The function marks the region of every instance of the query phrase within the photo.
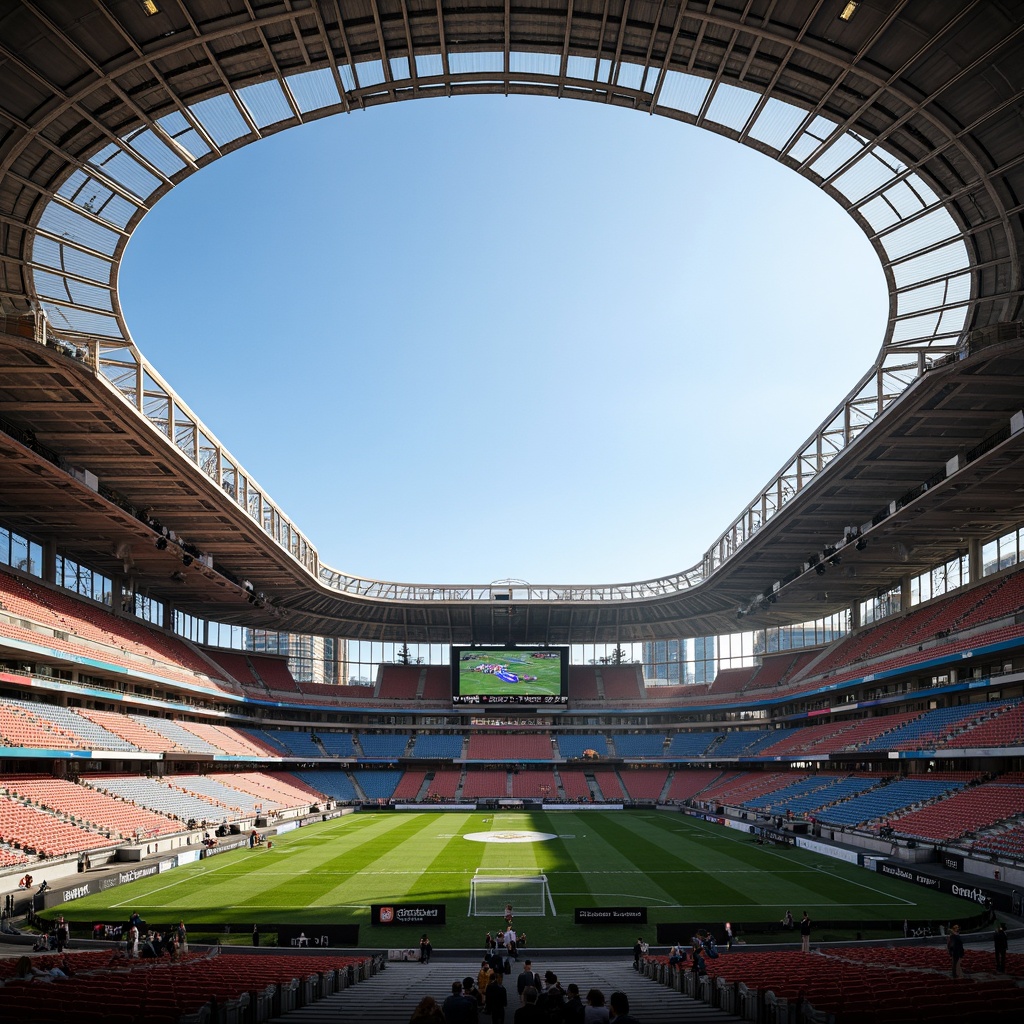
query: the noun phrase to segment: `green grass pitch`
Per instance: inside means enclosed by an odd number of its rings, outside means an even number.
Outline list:
[[[474,812],[358,813],[303,828],[275,838],[273,848],[244,848],[63,905],[59,909],[70,921],[120,923],[136,910],[150,923],[223,923],[244,934],[257,922],[266,931],[273,924],[358,923],[361,946],[415,946],[419,932],[413,927],[370,927],[369,903],[431,902],[447,904],[447,924],[431,931],[435,947],[476,948],[501,921],[468,916],[470,880],[479,868],[488,875],[527,869],[547,875],[558,915],[516,918],[531,947],[632,946],[636,926],[573,924],[574,907],[647,906],[649,939],[657,922],[680,922],[710,927],[720,934],[723,921],[778,921],[788,908],[798,917],[805,908],[813,920],[946,921],[975,913],[972,904],[799,849],[759,846],[743,833],[672,812],[561,812],[543,813]],[[471,842],[467,834],[517,830],[549,833],[555,838],[527,843]]]

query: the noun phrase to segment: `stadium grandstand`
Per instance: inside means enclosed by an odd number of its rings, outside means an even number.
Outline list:
[[[226,0],[68,5],[48,1],[0,4],[0,613],[0,876],[8,886],[43,862],[52,885],[82,868],[197,846],[209,830],[266,828],[338,808],[648,806],[805,828],[820,841],[913,863],[952,856],[973,884],[1024,890],[1024,154],[1024,10],[1018,4],[933,2],[634,3],[584,0],[543,9],[509,0],[472,5]],[[133,231],[164,194],[227,153],[310,120],[405,99],[467,93],[570,96],[666,117],[750,146],[825,191],[869,236],[889,286],[889,317],[875,363],[864,372],[834,355],[812,371],[850,376],[850,394],[781,466],[690,569],[631,583],[560,586],[509,581],[456,588],[364,578],[327,565],[297,525],[302,510],[280,508],[149,362],[121,312],[117,275]],[[559,703],[454,704],[449,646],[567,656]],[[377,644],[365,682],[347,667],[357,644]],[[849,957],[844,966],[867,991],[871,977]]]

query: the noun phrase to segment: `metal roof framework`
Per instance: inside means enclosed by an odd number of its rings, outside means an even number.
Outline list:
[[[459,604],[488,604],[498,591],[529,603],[614,605],[615,612],[577,615],[587,626],[534,622],[546,637],[615,640],[723,627],[724,612],[750,584],[715,585],[755,561],[768,533],[777,538],[791,505],[814,508],[807,491],[909,391],[977,332],[1020,319],[1024,128],[1020,110],[1024,73],[1024,4],[989,0],[864,1],[843,21],[844,0],[750,0],[743,4],[573,0],[537,5],[398,0],[175,0],[62,3],[52,0],[0,3],[0,308],[9,315],[46,313],[34,337],[64,339],[129,432],[160,435],[172,452],[171,475],[205,478],[234,521],[246,517],[274,561],[292,564],[291,627],[317,631],[409,639],[494,639],[512,623],[460,622]],[[583,587],[439,587],[361,579],[320,564],[315,548],[146,360],[123,321],[117,295],[118,263],[136,225],[170,188],[225,153],[305,121],[397,100],[472,92],[561,96],[614,104],[696,125],[762,151],[823,188],[856,218],[878,252],[890,289],[890,319],[877,359],[849,395],[717,539],[698,566],[654,580]],[[1012,391],[982,422],[972,422],[928,463],[904,468],[906,486],[933,475],[938,458],[969,449],[1014,413]],[[19,389],[0,398],[0,412],[27,423],[31,367],[19,366]],[[805,562],[790,558],[764,569],[775,584]],[[836,531],[822,520],[808,552]],[[424,617],[409,610],[433,601],[446,607]],[[71,429],[47,436],[74,449]],[[120,490],[135,501],[129,464]],[[674,611],[655,615],[649,602],[667,600]],[[77,444],[86,465],[101,455]],[[38,387],[53,394],[46,370]]]

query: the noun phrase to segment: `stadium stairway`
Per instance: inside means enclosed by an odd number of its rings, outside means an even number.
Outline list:
[[[314,1004],[271,1019],[282,1024],[406,1024],[419,1001],[426,995],[433,995],[439,1004],[450,994],[452,982],[467,976],[475,978],[480,966],[480,957],[458,957],[441,953],[425,966],[417,962],[394,962],[367,980],[342,990]],[[629,954],[614,958],[588,957],[564,958],[536,953],[533,962],[535,972],[554,971],[563,987],[573,981],[584,996],[590,988],[599,988],[607,999],[613,991],[620,990],[628,994],[631,1014],[644,1024],[725,1024],[742,1019],[702,1003],[634,972]],[[521,960],[513,975],[504,982],[510,996],[506,1020],[510,1024],[517,1005],[515,976],[522,968]],[[481,1022],[490,1019],[481,1014]]]

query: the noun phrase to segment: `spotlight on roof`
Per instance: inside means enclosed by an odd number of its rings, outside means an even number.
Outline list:
[[[828,559],[830,565],[835,566],[839,565],[842,561],[842,557],[837,554]]]
[[[821,576],[825,574],[825,566],[819,562],[815,567],[815,571],[817,575]]]
[[[855,546],[857,551],[862,551],[866,549],[867,545],[867,541],[862,537],[857,540],[857,542]]]
[[[155,541],[155,545],[156,549],[160,550],[164,550],[168,547],[168,542],[167,538],[163,536],[159,536]]]
[[[859,6],[859,0],[848,0],[839,15],[839,19],[848,22],[853,18]]]
[[[153,16],[161,12],[156,0],[139,0],[140,6],[145,14],[148,16]],[[851,5],[855,8],[857,6],[855,3]]]
[[[188,567],[193,561],[193,557],[188,554],[182,554],[182,564]]]

